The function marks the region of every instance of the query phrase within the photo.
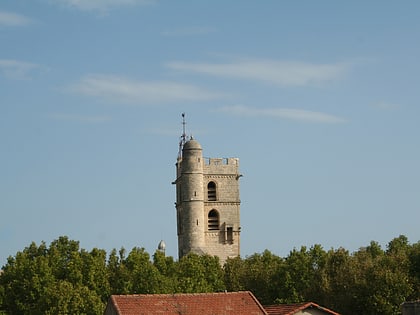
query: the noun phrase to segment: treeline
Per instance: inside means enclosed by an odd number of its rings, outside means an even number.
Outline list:
[[[133,248],[128,254],[124,249],[114,250],[108,255],[104,250],[95,248],[89,251],[79,248],[79,242],[62,237],[52,242],[48,248],[44,242],[37,246],[34,242],[13,257],[9,257],[0,277],[0,313],[7,314],[102,314],[110,294],[142,294],[211,292],[251,290],[262,304],[289,303],[312,301],[346,315],[355,314],[400,314],[400,304],[407,300],[414,300],[420,298],[420,242],[410,245],[405,235],[391,240],[384,250],[375,241],[351,254],[344,248],[325,250],[319,245],[292,250],[287,257],[283,258],[275,255],[268,250],[248,257],[231,259],[222,267],[217,257],[190,254],[177,261],[157,251],[152,257],[142,248]]]

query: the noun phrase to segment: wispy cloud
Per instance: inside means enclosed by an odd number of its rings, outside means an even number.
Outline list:
[[[77,122],[88,123],[102,123],[107,122],[111,120],[111,118],[107,116],[86,116],[70,114],[56,113],[54,113],[49,115],[49,117],[55,120],[60,120]]]
[[[229,63],[201,63],[175,62],[167,63],[167,67],[171,69],[228,78],[239,79],[254,80],[281,86],[305,86],[320,85],[326,82],[340,79],[346,72],[351,64],[345,63],[320,64],[288,61],[264,60],[241,60]]]
[[[13,13],[12,12],[0,11],[0,26],[11,26],[9,27],[18,26],[24,26],[29,24],[33,21],[31,19],[19,14]]]
[[[203,35],[211,33],[213,33],[217,30],[215,28],[207,27],[189,27],[185,28],[177,28],[169,30],[162,31],[162,35],[166,36],[179,37],[190,36]]]
[[[224,95],[214,92],[192,85],[173,82],[161,81],[154,82],[148,81],[139,81],[117,76],[101,75],[88,75],[80,80],[79,82],[70,87],[71,90],[80,94],[96,97],[106,101],[112,102],[136,104],[168,103],[182,101],[203,101],[215,99],[222,97]]]
[[[85,11],[96,11],[105,12],[111,9],[116,7],[127,6],[144,5],[156,3],[157,0],[50,0],[51,3],[55,3],[80,10]]]
[[[0,59],[0,75],[4,76],[10,79],[28,79],[33,71],[39,69],[43,68],[37,64],[20,61],[11,59]]]
[[[400,106],[399,104],[382,101],[380,101],[378,102],[372,103],[371,106],[382,110],[395,110],[399,108]]]
[[[346,120],[336,116],[320,112],[315,111],[311,111],[299,109],[281,108],[256,108],[239,105],[234,106],[230,106],[219,109],[220,111],[231,114],[236,116],[261,117],[272,117],[276,118],[293,120],[297,121],[315,123],[324,123],[329,124],[344,123]]]

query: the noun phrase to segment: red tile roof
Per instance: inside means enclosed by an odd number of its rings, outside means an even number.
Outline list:
[[[104,314],[133,315],[153,314],[168,315],[211,315],[215,314],[220,315],[226,315],[230,314],[241,315],[267,315],[264,309],[252,293],[248,291],[242,292],[210,293],[186,294],[165,294],[143,295],[115,295],[111,296]]]
[[[314,308],[322,311],[326,314],[336,315],[340,315],[340,314],[311,302],[302,302],[304,303],[290,304],[284,304],[274,305],[264,306],[265,309],[268,314],[269,315],[291,315],[295,314],[300,311],[305,310],[310,308]]]

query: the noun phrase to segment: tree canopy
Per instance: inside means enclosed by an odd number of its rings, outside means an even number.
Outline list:
[[[109,296],[113,294],[143,294],[211,292],[248,290],[253,292],[262,304],[289,303],[312,301],[344,314],[382,314],[387,315],[400,314],[400,306],[404,301],[418,299],[420,295],[420,242],[412,244],[402,235],[390,241],[385,250],[375,241],[351,254],[343,248],[324,250],[321,245],[291,250],[287,257],[280,257],[267,250],[244,258],[238,257],[226,261],[225,265],[221,266],[218,257],[190,254],[177,261],[158,251],[151,256],[142,248],[135,247],[129,253],[123,248],[118,251],[114,249],[108,254],[104,250],[95,248],[90,251],[80,248],[79,243],[63,235],[49,245],[32,243],[14,256],[9,257],[0,276],[0,314],[102,314]]]

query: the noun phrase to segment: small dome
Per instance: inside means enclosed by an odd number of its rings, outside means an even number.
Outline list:
[[[183,145],[183,150],[202,150],[200,143],[191,137],[191,139]]]
[[[165,251],[166,247],[166,245],[164,241],[162,240],[161,240],[158,245],[158,250],[163,251]]]

